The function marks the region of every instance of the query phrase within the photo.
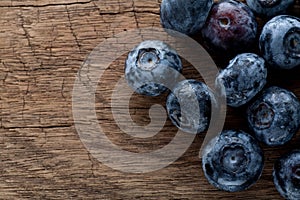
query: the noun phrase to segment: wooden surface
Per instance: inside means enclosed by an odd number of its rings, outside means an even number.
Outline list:
[[[198,153],[204,138],[204,134],[198,136],[186,153],[170,166],[157,171],[144,174],[124,173],[107,167],[92,156],[86,149],[80,139],[75,128],[72,115],[72,90],[76,75],[87,55],[99,44],[107,38],[112,38],[118,33],[131,29],[147,27],[160,27],[159,16],[160,0],[40,0],[0,0],[0,7],[0,174],[0,199],[244,199],[282,199],[273,186],[271,174],[273,163],[279,156],[291,149],[299,147],[300,141],[300,131],[289,144],[278,148],[269,148],[262,145],[265,152],[265,166],[261,179],[246,192],[230,193],[219,191],[207,183],[202,171]],[[137,152],[146,152],[161,148],[169,142],[177,131],[168,119],[163,130],[156,136],[147,140],[134,140],[121,132],[114,121],[109,106],[111,86],[123,73],[125,54],[110,66],[96,93],[96,107],[99,123],[112,141],[126,150]],[[147,98],[136,95],[132,99],[130,106],[133,118],[137,123],[144,124],[149,123],[148,109],[154,102],[164,105],[165,97]],[[291,72],[271,72],[270,84],[275,84],[291,90],[300,98],[300,88],[299,69]],[[247,130],[242,108],[237,110],[229,109],[225,127]],[[191,75],[193,69],[187,67],[184,71],[185,76],[201,79],[200,75]],[[291,10],[292,14],[300,16],[299,0]]]

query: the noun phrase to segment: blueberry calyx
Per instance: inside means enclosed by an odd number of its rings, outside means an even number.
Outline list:
[[[275,113],[274,112],[272,106],[264,102],[262,102],[255,108],[253,112],[253,116],[250,117],[251,123],[254,124],[255,128],[260,129],[265,129],[269,128],[274,120]]]
[[[230,146],[225,146],[222,151],[221,163],[223,164],[223,169],[227,172],[232,174],[237,173],[244,171],[249,159],[245,153],[245,152],[244,148],[241,145],[235,144]]]
[[[230,18],[226,17],[222,17],[220,18],[219,19],[219,23],[220,27],[222,27],[227,30],[228,29],[229,29],[231,22]]]
[[[300,189],[300,164],[297,165],[292,168],[292,181],[294,185]]]
[[[142,69],[145,70],[151,70],[156,67],[160,59],[158,55],[159,54],[156,49],[152,48],[148,48],[150,49],[141,49],[138,54],[137,66]]]
[[[296,28],[291,28],[286,34],[284,37],[284,45],[286,48],[286,53],[292,57],[296,57],[294,58],[300,57],[300,28],[294,27]]]

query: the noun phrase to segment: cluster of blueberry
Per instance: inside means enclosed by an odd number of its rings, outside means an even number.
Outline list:
[[[290,69],[300,66],[300,19],[287,15],[283,15],[295,0],[246,0],[247,4],[233,0],[226,0],[215,2],[211,0],[163,0],[160,9],[161,23],[164,28],[174,30],[190,36],[199,34],[209,49],[219,53],[232,52],[235,56],[224,70],[217,74],[215,83],[227,100],[227,105],[236,108],[247,105],[247,121],[254,136],[239,130],[224,130],[206,146],[202,158],[202,165],[205,176],[211,184],[222,190],[233,192],[247,189],[260,178],[264,164],[264,157],[258,141],[270,146],[277,146],[287,144],[298,130],[300,125],[300,102],[291,91],[275,86],[264,89],[266,85],[268,68]],[[128,54],[125,66],[125,77],[128,83],[137,93],[150,96],[157,96],[170,89],[171,91],[167,98],[166,105],[168,115],[173,124],[183,131],[190,133],[200,133],[206,131],[210,122],[211,108],[216,104],[214,94],[207,85],[200,81],[191,79],[180,81],[182,69],[182,62],[177,52],[164,42],[152,40],[142,42]],[[296,150],[279,159],[274,166],[273,174],[275,186],[282,196],[288,199],[300,199],[300,150]],[[254,53],[245,52],[253,46],[258,34],[258,25],[255,17],[265,18],[269,20],[263,27],[259,39],[260,56]]]

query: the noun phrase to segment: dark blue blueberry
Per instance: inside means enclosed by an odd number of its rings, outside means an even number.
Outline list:
[[[191,80],[184,80],[180,82],[173,88],[171,93],[167,96],[166,106],[169,117],[174,125],[175,125],[180,129],[185,132],[192,133],[199,133],[205,131],[208,127],[210,120],[212,104],[211,100],[214,100],[212,93],[208,86],[201,82],[195,80],[189,79]]]
[[[285,89],[278,87],[274,86],[265,90],[258,99],[249,106],[247,112],[247,117],[249,125],[258,140],[270,146],[277,146],[282,145],[288,142],[298,130],[300,121],[300,103],[295,95],[291,92]]]
[[[203,26],[205,22],[210,10],[214,0],[163,0],[160,7],[160,17],[162,26],[165,28],[177,31],[183,33],[187,35],[192,35],[198,32]]]
[[[265,59],[270,65],[272,67],[284,69],[290,69],[300,65],[300,19],[292,16],[285,15],[281,15],[273,18],[264,25],[259,41],[259,47],[262,54]]]
[[[292,150],[294,151],[288,153],[284,155],[275,162],[273,170],[273,178],[275,186],[278,191],[285,199],[290,200],[299,200],[300,198],[300,150]]]
[[[263,153],[256,140],[250,135],[242,131],[224,130],[220,135],[213,139],[211,141],[204,149],[202,157],[202,167],[205,175],[210,184],[221,190],[232,192],[235,192],[245,190],[255,183],[260,178],[264,163]]]
[[[176,83],[182,69],[182,64],[180,58],[175,50],[165,43],[161,41],[153,40],[148,40],[141,43],[131,51],[128,55],[125,65],[125,77],[128,83],[137,93],[149,96],[157,96],[161,94],[171,87]]]
[[[229,65],[223,70],[219,73],[216,79],[216,86],[222,85],[224,86],[227,102],[228,105],[234,107],[238,107],[243,105],[249,102],[257,93],[261,91],[266,83],[267,74],[267,70],[265,66],[265,62],[264,59],[255,54],[251,53],[243,53],[245,54],[240,54],[230,61]]]
[[[241,2],[236,1],[232,0],[226,0],[218,3],[214,4],[211,10],[208,18],[205,25],[202,30],[202,34],[204,39],[212,49],[216,51],[220,51],[239,52],[243,51],[254,44],[257,33],[257,23],[253,13],[248,6]]]
[[[266,17],[273,17],[280,14],[284,14],[289,7],[294,3],[294,0],[246,0],[246,2],[252,11],[259,16]]]

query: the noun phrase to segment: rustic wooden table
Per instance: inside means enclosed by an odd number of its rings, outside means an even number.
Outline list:
[[[72,92],[77,73],[85,59],[96,46],[108,38],[114,38],[116,34],[132,29],[147,27],[160,27],[159,14],[160,0],[38,0],[0,0],[0,147],[0,199],[244,199],[281,199],[272,182],[272,168],[274,160],[284,153],[300,146],[300,131],[287,146],[275,148],[263,147],[265,154],[265,167],[261,178],[255,185],[245,192],[229,193],[220,191],[208,184],[202,171],[198,154],[205,134],[198,135],[185,153],[172,164],[157,171],[138,174],[121,172],[106,166],[98,160],[85,148],[75,128],[72,112]],[[141,152],[149,152],[163,147],[171,141],[177,130],[168,120],[160,133],[149,139],[135,139],[123,133],[113,119],[109,102],[113,86],[123,73],[125,54],[110,65],[98,86],[96,94],[96,110],[99,123],[112,142],[120,146],[126,151]],[[152,104],[157,103],[164,105],[165,97],[146,98],[134,94],[130,103],[130,111],[134,120],[143,126],[149,122],[148,110]],[[291,90],[300,98],[300,72],[298,68],[289,72],[271,72],[269,84],[275,84]],[[243,108],[238,110],[229,108],[224,128],[231,128],[248,130],[243,114]],[[300,17],[300,2],[297,0],[290,13]],[[202,78],[199,74],[191,75],[193,68],[186,68],[183,74],[189,78]]]

